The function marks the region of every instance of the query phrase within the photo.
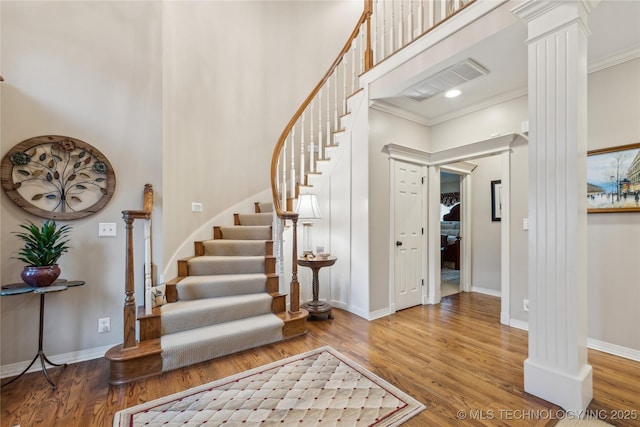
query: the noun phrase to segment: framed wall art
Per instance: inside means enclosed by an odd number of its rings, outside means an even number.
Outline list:
[[[4,157],[1,164],[1,185],[8,197],[22,209],[34,215],[48,219],[67,220],[82,218],[97,212],[105,206],[114,194],[116,182],[113,167],[104,155],[94,147],[81,140],[65,136],[47,135],[28,139],[14,146]]]
[[[640,143],[626,145],[589,151],[587,159],[587,213],[634,212],[640,212]]]
[[[492,210],[491,208],[492,216],[492,221],[501,221],[501,208],[502,202],[501,195],[502,187],[501,180],[495,180],[491,182],[491,196]]]

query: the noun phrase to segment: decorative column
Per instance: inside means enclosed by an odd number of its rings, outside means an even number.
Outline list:
[[[586,1],[549,1],[529,0],[512,11],[528,25],[528,97],[530,132],[529,139],[529,356],[524,365],[525,391],[558,405],[568,411],[576,413],[586,409],[592,398],[592,368],[587,363],[586,331],[587,327],[586,176],[587,92],[587,15],[598,2]]]

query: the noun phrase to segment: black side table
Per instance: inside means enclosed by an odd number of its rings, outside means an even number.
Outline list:
[[[68,364],[57,364],[50,361],[43,350],[43,337],[45,294],[50,293],[64,291],[71,287],[81,286],[86,283],[83,281],[68,281],[63,279],[59,279],[50,286],[44,287],[32,287],[23,283],[19,283],[2,286],[0,290],[0,296],[10,296],[31,293],[40,294],[39,334],[38,343],[38,352],[28,366],[17,376],[1,385],[3,387],[15,381],[27,372],[39,357],[42,367],[42,371],[48,382],[52,385],[53,389],[56,389],[56,385],[50,378],[47,372],[45,362],[52,366],[65,366]]]

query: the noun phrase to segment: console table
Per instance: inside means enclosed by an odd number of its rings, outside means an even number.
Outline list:
[[[297,262],[298,265],[311,268],[313,272],[313,279],[312,286],[313,300],[309,302],[301,304],[301,307],[305,309],[309,312],[309,317],[327,314],[329,319],[333,319],[333,316],[331,312],[332,308],[331,305],[325,302],[319,301],[318,297],[319,291],[319,280],[318,276],[320,268],[334,265],[337,260],[337,257],[329,257],[325,258],[316,257],[312,258],[298,258]]]
[[[40,300],[39,327],[38,348],[38,352],[28,366],[17,376],[1,385],[3,387],[15,381],[28,371],[38,358],[41,361],[43,375],[52,386],[56,390],[56,385],[50,378],[47,372],[45,362],[52,366],[65,366],[68,364],[57,364],[50,361],[45,354],[43,350],[43,336],[45,295],[49,293],[65,291],[70,287],[82,286],[86,283],[83,281],[69,281],[62,279],[57,279],[51,286],[43,287],[32,287],[23,283],[18,283],[2,286],[0,289],[0,296],[10,296],[31,293],[40,294]]]

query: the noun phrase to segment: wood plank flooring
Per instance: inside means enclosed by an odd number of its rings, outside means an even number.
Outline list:
[[[0,391],[1,426],[111,426],[114,413],[122,409],[325,345],[333,347],[424,403],[428,408],[408,422],[406,426],[553,426],[558,408],[523,391],[523,362],[527,356],[527,334],[523,331],[499,325],[500,299],[484,295],[464,293],[445,298],[440,306],[419,306],[370,322],[344,311],[334,309],[335,319],[310,321],[308,334],[288,341],[242,352],[171,372],[130,385],[112,387],[108,386],[108,365],[104,358],[51,369],[52,379],[58,383],[58,390],[52,390],[40,372],[28,374]],[[589,409],[607,417],[611,424],[619,426],[640,426],[640,363],[589,350],[589,362],[593,367],[594,399]],[[610,420],[617,415],[623,420]]]

